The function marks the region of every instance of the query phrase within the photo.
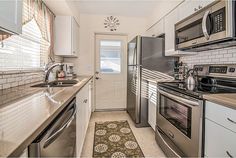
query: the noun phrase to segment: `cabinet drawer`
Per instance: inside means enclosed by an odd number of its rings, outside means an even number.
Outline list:
[[[236,133],[233,132],[211,121],[207,119],[206,118],[205,133],[205,155],[208,157],[230,157],[230,154],[232,157],[236,157],[236,149],[235,151],[236,145]]]
[[[236,132],[236,110],[220,105],[210,102],[207,101],[206,104],[206,118],[215,122],[235,132]]]

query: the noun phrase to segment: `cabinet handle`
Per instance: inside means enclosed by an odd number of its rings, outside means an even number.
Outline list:
[[[236,122],[229,118],[226,119],[232,123],[236,124]]]
[[[83,102],[83,103],[87,103],[88,100],[86,98]]]
[[[174,138],[174,134],[172,132],[168,131],[168,135],[172,138]]]
[[[226,153],[230,158],[234,158],[227,150]]]

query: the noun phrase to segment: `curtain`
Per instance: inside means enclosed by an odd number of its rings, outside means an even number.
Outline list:
[[[53,29],[53,23],[55,16],[50,10],[42,1],[43,0],[23,0],[22,22],[22,25],[24,25],[29,22],[34,18],[36,21],[39,27],[42,34],[42,37],[47,41],[51,43],[51,47],[53,47],[52,40],[53,42]],[[0,41],[2,41],[7,38],[11,36],[12,35],[7,35],[3,33],[2,34],[0,30]],[[53,48],[50,48],[50,52],[51,52]]]

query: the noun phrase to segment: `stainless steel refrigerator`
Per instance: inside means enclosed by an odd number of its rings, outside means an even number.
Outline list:
[[[165,73],[173,76],[174,69],[174,65],[177,58],[169,57],[164,57],[164,38],[144,37],[140,36],[136,36],[135,38],[128,43],[128,59],[127,91],[127,111],[137,127],[145,127],[149,126],[148,121],[148,101],[147,97],[143,96],[143,93],[147,92],[147,86],[143,86],[149,81],[143,79],[144,70],[148,70]]]

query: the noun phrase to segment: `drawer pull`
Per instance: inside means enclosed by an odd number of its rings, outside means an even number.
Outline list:
[[[236,122],[229,118],[226,119],[232,123],[236,124]]]
[[[88,100],[86,98],[83,102],[83,103],[87,103]]]
[[[230,158],[234,158],[233,157],[227,150],[226,153]]]

